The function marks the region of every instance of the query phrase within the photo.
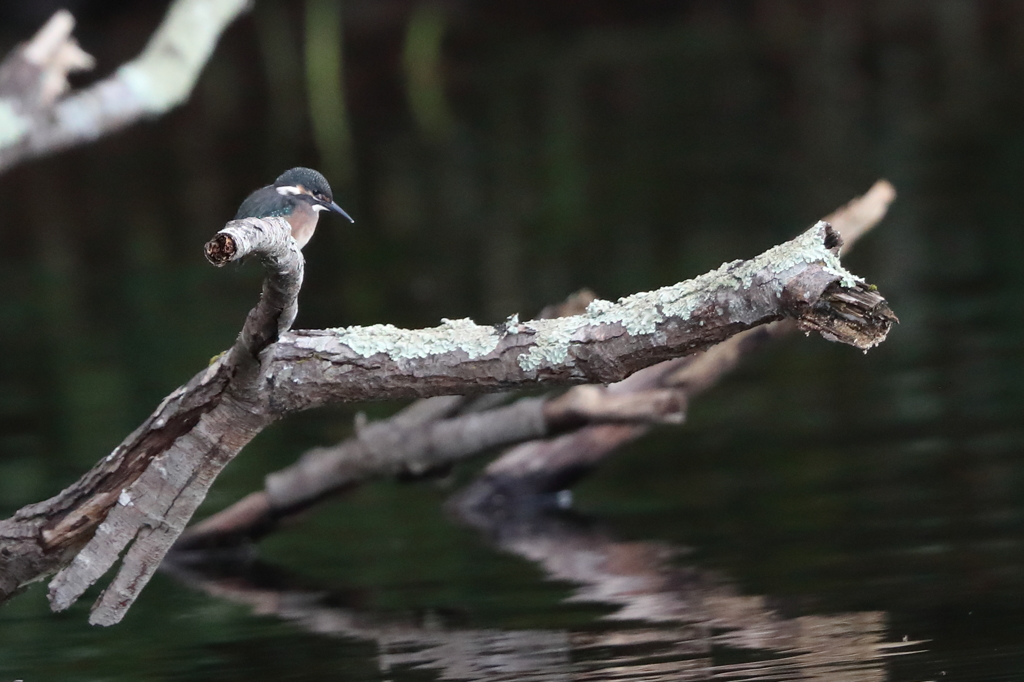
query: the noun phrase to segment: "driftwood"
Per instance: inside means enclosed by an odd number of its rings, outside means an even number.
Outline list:
[[[91,623],[117,623],[148,581],[223,467],[264,427],[287,414],[332,402],[458,394],[555,384],[615,382],[643,367],[700,350],[750,328],[787,317],[830,338],[865,349],[883,341],[894,319],[881,297],[839,264],[840,237],[822,221],[803,234],[748,261],[735,261],[693,280],[611,302],[594,300],[580,316],[522,322],[514,317],[498,326],[479,326],[468,320],[446,321],[438,328],[412,331],[389,326],[289,332],[302,275],[302,258],[282,219],[231,221],[207,246],[207,256],[217,264],[251,255],[260,259],[267,270],[263,296],[249,316],[235,346],[167,398],[139,428],[83,478],[50,500],[23,508],[0,524],[0,600],[58,570],[49,587],[52,608],[66,609],[128,549],[117,575],[94,606]]]
[[[499,447],[522,443],[496,459],[474,483],[455,498],[461,514],[472,518],[481,506],[501,504],[514,497],[559,492],[616,448],[645,434],[654,423],[681,423],[690,400],[714,384],[744,356],[768,340],[796,331],[796,322],[782,321],[745,331],[703,352],[659,363],[610,386],[582,385],[557,396],[523,399],[512,404],[483,409],[465,397],[442,397],[420,400],[388,419],[370,424],[357,423],[355,436],[335,446],[312,449],[291,466],[268,475],[265,487],[186,530],[176,548],[226,547],[255,540],[274,529],[280,521],[329,496],[375,476],[417,476]],[[865,194],[826,218],[843,237],[846,249],[883,218],[896,193],[889,183],[881,180]],[[558,317],[582,313],[594,297],[588,291],[542,313],[541,317]]]
[[[88,87],[67,94],[69,72],[93,68],[93,59],[79,48],[71,35],[75,21],[67,10],[58,11],[32,40],[11,52],[0,65],[0,173],[22,161],[89,142],[140,120],[161,115],[186,100],[223,30],[250,5],[248,0],[176,0],[144,50],[137,58],[119,67],[114,74]]]

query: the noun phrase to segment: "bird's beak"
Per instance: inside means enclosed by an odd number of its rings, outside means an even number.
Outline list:
[[[323,204],[330,210],[339,214],[343,216],[347,219],[354,224],[354,219],[335,202],[332,201],[328,204]]]

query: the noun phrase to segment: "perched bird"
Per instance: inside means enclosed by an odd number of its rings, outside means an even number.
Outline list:
[[[353,219],[334,201],[329,183],[321,173],[309,168],[295,167],[281,174],[272,184],[254,191],[241,204],[235,216],[235,220],[252,217],[256,218],[283,217],[291,226],[291,233],[300,249],[309,241],[315,231],[320,211],[329,210],[340,214],[354,224]]]

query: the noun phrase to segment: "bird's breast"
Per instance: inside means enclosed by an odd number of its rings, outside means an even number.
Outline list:
[[[291,232],[292,236],[296,241],[300,249],[306,245],[314,233],[318,220],[318,211],[314,210],[312,206],[306,202],[296,202],[290,214],[284,217],[291,226]]]

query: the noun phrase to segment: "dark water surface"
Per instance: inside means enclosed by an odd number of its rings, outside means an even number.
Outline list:
[[[468,464],[441,481],[371,484],[324,505],[261,544],[247,561],[201,569],[182,562],[154,578],[122,625],[103,630],[86,625],[89,597],[65,614],[49,614],[42,584],[0,608],[0,682],[11,680],[1001,680],[1024,679],[1024,236],[1024,4],[1009,2],[516,3],[427,5],[353,1],[344,4],[346,99],[351,148],[327,147],[311,130],[302,48],[302,5],[264,2],[228,32],[187,107],[92,146],[17,168],[0,180],[0,513],[55,494],[108,452],[169,392],[231,343],[260,286],[258,267],[212,269],[199,250],[248,192],[293,164],[319,166],[357,223],[325,222],[310,245],[298,327],[386,322],[418,327],[468,315],[484,323],[533,312],[585,285],[610,298],[675,282],[782,241],[886,176],[901,193],[887,220],[846,259],[850,268],[878,285],[902,320],[885,344],[867,355],[817,339],[789,338],[756,355],[692,405],[686,426],[662,429],[618,453],[572,492],[572,507],[457,523],[443,506],[477,471]],[[384,417],[395,405],[344,406],[296,416],[262,433],[218,481],[201,514],[226,506],[310,447],[346,438],[357,410]],[[105,70],[138,50],[161,14],[152,4],[124,2],[101,11],[83,3],[82,42]],[[0,34],[4,48],[31,31],[32,20],[5,9]],[[440,62],[430,43],[439,26],[445,38]]]

